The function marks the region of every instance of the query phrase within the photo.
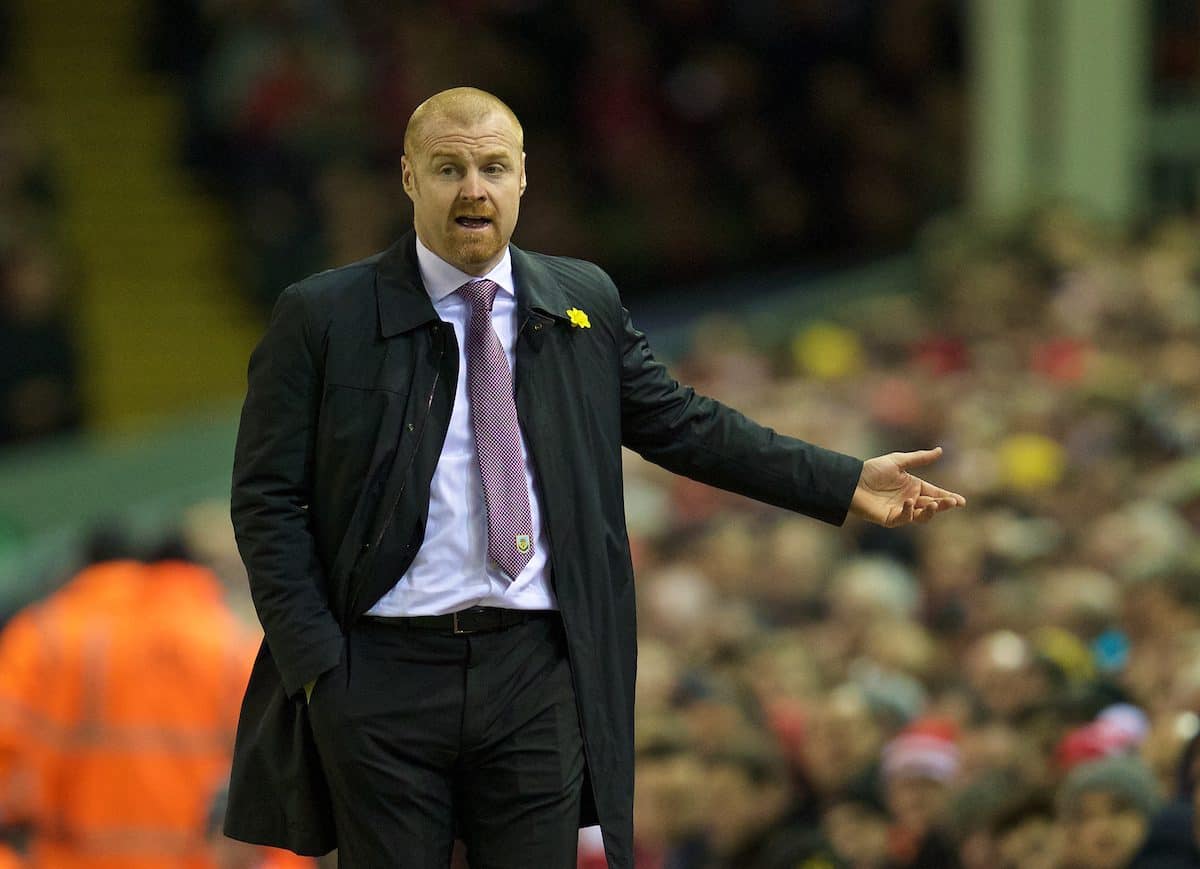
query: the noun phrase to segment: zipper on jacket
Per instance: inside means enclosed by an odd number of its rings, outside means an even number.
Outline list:
[[[391,522],[407,484],[407,476],[417,456],[440,378],[441,366],[445,351],[445,338],[440,325],[436,330],[439,342],[439,352],[437,361],[435,365],[435,376],[427,399],[426,406],[416,436],[416,441],[402,475],[400,487],[388,513],[384,524],[373,545],[377,549],[390,526]]]
[[[406,489],[408,475],[417,456],[440,378],[441,366],[445,353],[445,338],[441,327],[435,328],[439,342],[439,351],[433,381],[428,396],[425,409],[416,433],[416,442],[411,450],[410,457],[402,473],[400,485],[380,531],[373,542],[365,545],[364,549],[373,548],[377,550],[391,523],[401,499]],[[343,631],[348,632],[349,620],[357,599],[351,601],[345,613],[347,621],[343,626]]]

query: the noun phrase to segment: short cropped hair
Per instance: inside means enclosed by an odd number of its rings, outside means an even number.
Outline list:
[[[421,137],[426,125],[435,118],[446,118],[465,125],[474,124],[494,114],[501,114],[511,121],[517,133],[518,142],[523,148],[523,129],[517,117],[510,107],[495,95],[473,87],[457,87],[437,93],[422,102],[411,115],[406,128],[404,139],[404,152],[410,158],[418,152]]]

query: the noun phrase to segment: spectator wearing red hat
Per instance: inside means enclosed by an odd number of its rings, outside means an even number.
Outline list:
[[[1057,764],[1062,772],[1069,772],[1081,764],[1110,757],[1118,757],[1135,753],[1148,732],[1148,723],[1145,715],[1141,710],[1127,704],[1116,704],[1103,711],[1095,720],[1068,732],[1059,743],[1055,752]]]
[[[958,728],[951,720],[933,717],[916,720],[885,745],[882,758],[882,773],[885,802],[894,822],[889,834],[889,854],[892,866],[905,869],[951,869],[958,866],[957,858],[944,831],[952,783],[959,771]]]

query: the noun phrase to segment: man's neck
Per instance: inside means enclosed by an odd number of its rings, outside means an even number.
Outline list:
[[[422,280],[433,301],[437,302],[446,297],[466,282],[474,278],[489,277],[510,293],[515,292],[511,268],[508,260],[509,252],[507,245],[501,252],[499,257],[484,271],[474,268],[469,271],[447,260],[431,249],[417,236],[417,257]]]

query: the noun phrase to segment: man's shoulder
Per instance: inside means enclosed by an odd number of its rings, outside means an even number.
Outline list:
[[[344,301],[347,295],[365,289],[374,290],[376,275],[380,261],[387,251],[383,251],[360,260],[315,273],[293,283],[286,291],[300,296],[305,302],[318,304],[336,301]]]
[[[532,262],[550,274],[566,289],[605,294],[617,292],[615,286],[609,275],[598,265],[589,261],[572,257],[553,255],[531,251],[521,250],[522,255],[529,257]]]

